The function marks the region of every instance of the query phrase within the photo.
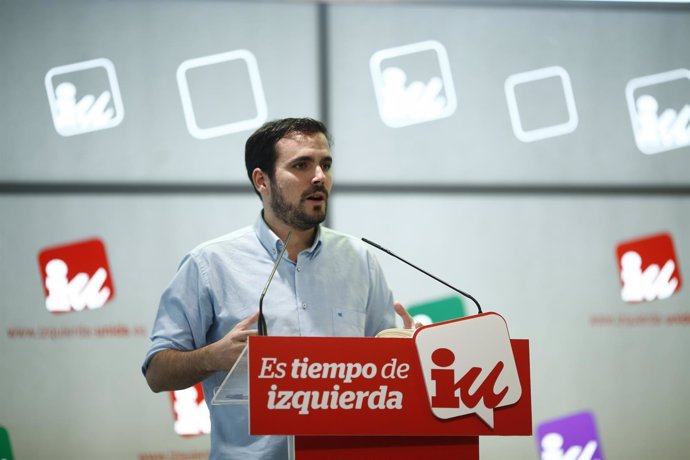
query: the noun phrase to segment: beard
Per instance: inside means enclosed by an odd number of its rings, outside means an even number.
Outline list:
[[[271,208],[274,214],[281,220],[293,228],[300,230],[308,230],[315,227],[324,221],[326,217],[327,207],[328,191],[323,187],[315,187],[302,194],[300,198],[299,204],[296,205],[288,202],[272,181],[270,185],[272,198],[271,203]],[[313,215],[307,213],[303,204],[308,203],[307,196],[317,192],[321,192],[325,194],[326,198],[323,203],[322,208],[319,212],[315,210]]]

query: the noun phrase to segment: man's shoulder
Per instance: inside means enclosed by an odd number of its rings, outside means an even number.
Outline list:
[[[368,253],[368,247],[358,237],[329,228],[321,226],[321,237],[325,246],[331,249],[335,249],[352,252],[360,255],[364,255]]]
[[[353,236],[333,229],[322,225],[320,228],[321,232],[321,236],[323,240],[331,242],[342,242],[340,241],[355,242],[359,239]]]
[[[200,256],[209,255],[217,253],[224,253],[228,251],[237,251],[252,246],[257,240],[255,232],[252,226],[248,226],[201,243],[188,253],[192,256]]]

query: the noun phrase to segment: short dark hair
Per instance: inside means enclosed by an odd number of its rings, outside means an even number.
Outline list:
[[[331,137],[325,125],[321,122],[311,118],[285,118],[266,122],[249,137],[245,145],[245,164],[248,177],[253,186],[252,172],[258,167],[273,180],[275,169],[275,165],[277,153],[275,147],[279,140],[293,133],[309,134],[322,133],[326,138],[330,148],[332,141]],[[256,194],[260,196],[259,192],[255,189]]]

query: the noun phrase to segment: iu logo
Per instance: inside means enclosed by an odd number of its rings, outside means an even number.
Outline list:
[[[520,400],[522,392],[506,323],[502,317],[494,312],[479,315],[419,329],[415,334],[414,338],[422,369],[432,413],[438,418],[449,419],[474,413],[493,429],[494,422],[494,409],[514,404]]]
[[[9,434],[6,428],[0,425],[0,460],[14,460],[14,458],[10,442]]]
[[[204,399],[204,395],[201,383],[197,383],[195,386],[182,390],[174,391],[170,392],[171,400],[174,416],[174,428],[176,433],[181,436],[195,436],[210,433],[211,428],[210,415],[208,407]]]
[[[61,313],[99,308],[114,297],[114,288],[104,245],[100,239],[91,239],[43,249],[39,254],[38,258],[46,297],[46,308],[53,313]]]
[[[456,96],[448,56],[445,48],[441,43],[434,41],[425,41],[377,51],[370,59],[370,68],[381,119],[388,127],[397,128],[448,117],[456,111],[457,105]]]
[[[626,86],[626,96],[636,144],[639,150],[646,154],[655,154],[684,147],[690,146],[690,104],[688,100],[690,93],[690,70],[681,68],[657,74],[640,77],[630,80]]]
[[[681,278],[673,243],[670,234],[662,233],[640,239],[621,243],[616,250],[622,286],[621,293],[622,300],[626,302],[642,302],[668,298],[681,288]]]
[[[604,460],[602,448],[593,413],[585,411],[583,412],[544,422],[538,426],[537,433],[538,446],[541,460]]]
[[[432,324],[464,317],[466,315],[464,306],[461,298],[455,295],[419,304],[413,305],[407,308],[410,315],[412,315],[415,322],[419,322],[424,325]]]
[[[119,89],[114,65],[109,59],[100,58],[92,60],[56,67],[49,70],[45,77],[45,85],[56,131],[63,136],[71,136],[114,127],[120,124],[124,117],[124,109]]]

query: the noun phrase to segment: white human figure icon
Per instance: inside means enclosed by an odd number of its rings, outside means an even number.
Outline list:
[[[72,129],[77,127],[76,105],[76,88],[72,83],[64,82],[57,86],[55,90],[55,101],[57,110],[56,123],[61,129]]]
[[[543,437],[541,443],[542,449],[541,456],[541,460],[591,460],[598,445],[597,441],[593,440],[588,441],[584,447],[576,445],[570,446],[566,452],[563,448],[564,440],[561,434],[554,432],[548,434]]]
[[[439,95],[443,88],[443,83],[440,77],[433,77],[426,83],[419,81],[414,81],[407,85],[407,75],[402,69],[395,67],[388,67],[382,73],[382,113],[384,118],[406,121],[413,121],[434,118],[441,114],[446,104],[445,98]]]
[[[382,90],[382,111],[384,118],[391,119],[400,118],[405,112],[405,97],[404,99],[405,84],[407,77],[405,73],[401,69],[394,67],[390,67],[383,71],[381,76],[383,81]]]
[[[670,108],[666,109],[659,115],[659,103],[652,95],[642,95],[636,99],[637,113],[637,121],[639,129],[636,134],[638,143],[642,148],[655,150],[673,148],[690,144],[690,104],[684,105],[679,112]]]
[[[46,263],[46,279],[45,283],[48,290],[48,295],[46,299],[46,308],[52,312],[64,312],[72,310],[80,311],[85,308],[94,309],[102,307],[110,296],[110,289],[103,286],[107,277],[107,271],[100,266],[91,278],[84,272],[76,273],[73,279],[68,281],[68,266],[62,259],[53,259]]]
[[[194,386],[183,390],[178,390],[174,392],[175,397],[174,410],[177,416],[174,425],[175,432],[180,435],[189,435],[206,434],[210,433],[210,414],[207,406],[204,400],[197,404],[198,391]]]
[[[628,251],[621,256],[621,279],[623,283],[621,294],[622,300],[629,302],[650,301],[656,299],[664,299],[669,297],[676,291],[678,284],[678,278],[670,279],[675,270],[675,262],[670,258],[661,269],[657,264],[651,264],[643,272],[642,267],[642,258],[636,251]]]
[[[49,294],[46,298],[46,308],[52,312],[64,312],[70,310],[69,285],[67,277],[68,269],[66,263],[60,259],[53,259],[45,265],[46,277],[45,283]]]
[[[57,110],[56,119],[56,124],[60,129],[67,130],[80,130],[104,127],[114,116],[114,112],[112,108],[106,108],[111,99],[111,95],[110,91],[103,91],[97,98],[93,95],[89,94],[84,95],[78,102],[76,96],[77,90],[75,85],[70,82],[62,82],[55,89],[55,101]]]
[[[637,117],[639,128],[637,135],[637,140],[640,145],[651,147],[655,147],[660,144],[657,119],[658,104],[655,98],[649,95],[643,95],[638,98],[636,103],[637,107]]]

